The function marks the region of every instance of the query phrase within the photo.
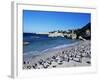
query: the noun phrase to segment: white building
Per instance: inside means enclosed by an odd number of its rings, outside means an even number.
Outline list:
[[[49,33],[48,37],[64,37],[63,33],[53,32],[55,33]]]

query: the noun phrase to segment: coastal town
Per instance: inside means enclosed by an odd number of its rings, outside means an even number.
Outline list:
[[[91,35],[91,31],[90,26],[91,26],[89,22],[88,24],[87,24],[81,29],[72,29],[65,31],[61,30],[49,32],[48,35],[50,37],[60,37],[58,36],[63,37],[74,39],[80,39],[85,40],[86,37],[84,39],[84,34],[85,36],[90,37]]]

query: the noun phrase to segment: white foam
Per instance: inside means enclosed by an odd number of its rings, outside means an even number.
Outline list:
[[[69,44],[60,45],[52,48],[53,49],[58,49],[67,47],[72,46],[78,43],[76,41],[75,43]]]

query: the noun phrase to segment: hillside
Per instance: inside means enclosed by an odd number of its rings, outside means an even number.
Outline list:
[[[81,37],[89,40],[91,39],[91,23],[89,23],[84,26],[83,27],[83,28],[75,30],[76,35],[77,33],[77,37],[78,39],[80,35]]]

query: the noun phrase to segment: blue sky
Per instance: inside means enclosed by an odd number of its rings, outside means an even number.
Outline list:
[[[62,30],[75,29],[80,28],[87,24],[87,23],[91,22],[91,17],[90,13],[79,13],[63,12],[58,12],[42,11],[37,11],[27,10],[23,10],[23,26],[24,32],[30,32],[34,33],[43,32],[47,32],[57,30]]]

